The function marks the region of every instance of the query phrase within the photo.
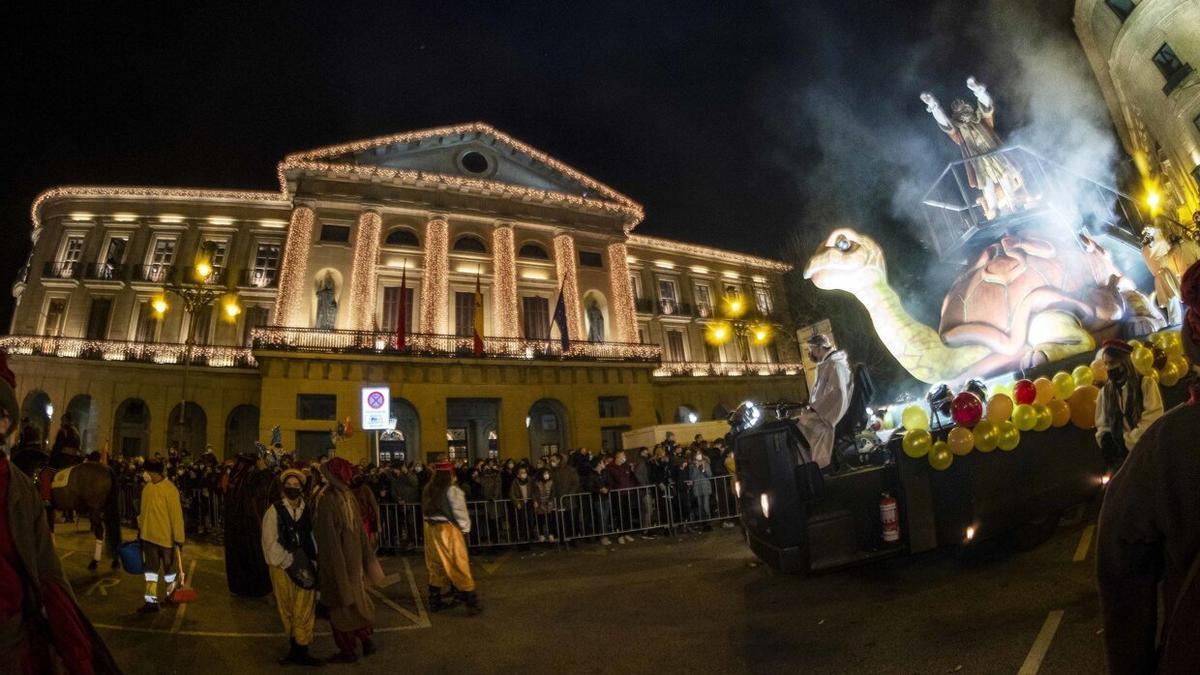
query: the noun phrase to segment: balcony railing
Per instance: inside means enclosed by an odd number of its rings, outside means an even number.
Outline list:
[[[252,343],[255,350],[271,350],[305,352],[368,354],[432,357],[475,357],[473,337],[438,334],[408,334],[403,350],[398,348],[396,334],[384,332],[277,327],[253,329]],[[657,363],[661,357],[661,346],[650,344],[607,342],[573,342],[565,352],[558,340],[533,340],[520,338],[484,337],[482,358],[493,358],[529,360],[544,360],[619,361]]]
[[[700,377],[723,376],[792,376],[801,374],[804,370],[803,365],[798,363],[768,363],[762,362],[720,363],[677,361],[679,362],[664,362],[652,373],[656,377],[682,377],[693,376]]]
[[[124,281],[127,271],[127,266],[121,264],[107,263],[88,263],[84,269],[83,278],[89,280],[114,281]]]
[[[212,268],[207,278],[203,280],[205,284],[216,285],[224,284],[226,277],[226,272],[224,268]],[[182,279],[188,282],[196,281],[197,277],[196,267],[192,266],[182,268]]]
[[[711,318],[715,315],[711,305],[706,303],[697,303],[695,307],[696,311],[696,316],[702,318]]]
[[[83,267],[82,263],[69,261],[48,261],[44,263],[42,274],[42,278],[47,279],[77,279]]]
[[[164,283],[172,279],[174,272],[174,266],[165,264],[154,264],[150,265],[141,265],[132,267],[131,280],[135,282]]]
[[[276,288],[278,284],[278,271],[274,270],[260,270],[248,269],[243,270],[240,281],[240,286],[250,288]]]
[[[651,314],[655,311],[656,304],[654,300],[650,298],[636,298],[635,301],[636,311],[639,313]]]
[[[118,361],[161,364],[183,364],[187,353],[185,345],[176,343],[141,342],[116,340],[93,340],[78,338],[20,335],[0,336],[0,348],[5,350],[11,355],[33,355],[108,361]],[[192,345],[190,364],[196,366],[252,368],[256,366],[252,351],[239,347],[207,345]]]

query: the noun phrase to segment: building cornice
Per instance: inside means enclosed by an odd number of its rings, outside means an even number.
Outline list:
[[[637,234],[630,234],[627,241],[629,248],[637,247],[670,253],[696,256],[702,258],[779,272],[787,272],[793,269],[792,265],[781,261],[710,247],[681,242],[668,239]]]

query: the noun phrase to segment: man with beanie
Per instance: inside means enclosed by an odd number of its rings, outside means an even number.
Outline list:
[[[312,640],[314,620],[316,577],[315,562],[317,558],[315,539],[313,534],[311,510],[307,508],[303,495],[305,476],[300,470],[287,469],[280,475],[283,497],[266,510],[262,523],[262,545],[280,617],[291,644],[289,652],[279,663],[312,666],[321,665],[320,661],[309,655],[308,648]]]
[[[1110,467],[1118,466],[1153,422],[1163,415],[1163,402],[1157,382],[1152,377],[1144,377],[1134,369],[1131,357],[1133,349],[1129,343],[1116,339],[1104,341],[1101,355],[1108,374],[1108,379],[1101,389],[1096,406],[1096,438],[1103,451],[1106,464]]]
[[[159,569],[163,571],[162,579],[166,582],[165,596],[168,603],[174,590],[177,577],[175,546],[182,548],[185,541],[185,534],[180,495],[173,483],[164,476],[164,467],[161,459],[153,458],[146,460],[143,466],[146,483],[142,491],[138,521],[144,565],[145,591],[145,604],[139,609],[139,613],[157,612],[159,608],[158,591]]]
[[[1107,488],[1097,529],[1097,578],[1104,620],[1104,639],[1110,673],[1195,673],[1200,660],[1200,453],[1196,450],[1200,433],[1200,387],[1193,380],[1190,401],[1170,410],[1144,432]],[[1193,264],[1181,279],[1181,294],[1187,309],[1181,332],[1184,351],[1193,372],[1200,361],[1200,263]],[[1160,610],[1164,622],[1159,632]]]

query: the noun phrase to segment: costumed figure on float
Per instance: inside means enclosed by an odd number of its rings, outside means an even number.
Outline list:
[[[808,341],[809,356],[817,366],[817,373],[809,398],[809,403],[793,418],[810,446],[811,460],[824,470],[831,463],[834,446],[835,427],[849,407],[852,395],[851,369],[845,351],[835,349],[829,337],[822,334],[814,334]]]

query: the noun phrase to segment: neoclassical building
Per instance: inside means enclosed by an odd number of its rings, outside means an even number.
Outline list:
[[[1161,208],[1169,218],[1188,223],[1194,210],[1200,209],[1200,74],[1195,71],[1200,65],[1200,0],[1076,0],[1074,16],[1075,29],[1102,92],[1125,150],[1133,157],[1147,186],[1161,195]]]
[[[192,452],[211,444],[220,456],[267,441],[278,425],[284,446],[310,458],[332,446],[352,460],[403,449],[411,460],[437,454],[523,456],[572,447],[619,448],[622,431],[662,423],[718,418],[745,399],[804,398],[806,391],[796,346],[788,334],[782,280],[790,266],[775,260],[635,234],[644,209],[616,190],[481,122],[387,136],[291,154],[278,164],[279,192],[131,187],[58,187],[40,194],[31,208],[33,251],[13,290],[17,303],[6,347],[29,423],[50,439],[68,411],[82,428],[85,447],[133,455],[179,447]],[[378,438],[359,429],[363,386],[389,386],[395,429]]]

